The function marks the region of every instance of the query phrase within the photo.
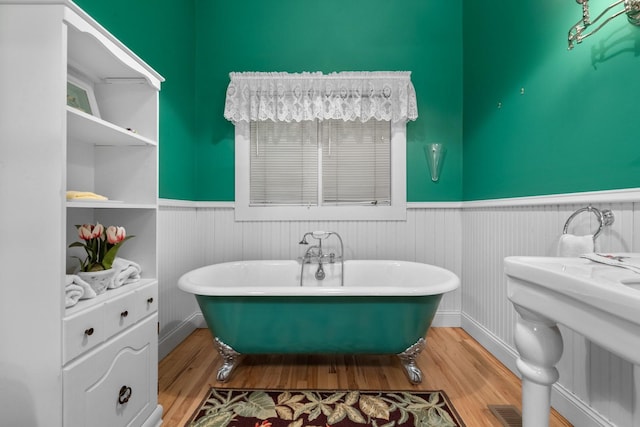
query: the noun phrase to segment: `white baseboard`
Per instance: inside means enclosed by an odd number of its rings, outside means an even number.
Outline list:
[[[150,416],[146,419],[142,425],[142,427],[157,427],[161,426],[162,422],[163,408],[161,405],[157,405],[156,407]]]
[[[586,427],[616,427],[612,424],[592,408],[568,390],[561,383],[555,383],[552,389],[551,405],[564,417],[575,426]],[[462,328],[492,354],[511,371],[520,378],[521,376],[517,370],[516,363],[518,356],[517,352],[493,334],[487,329],[468,316],[463,312],[461,318]]]
[[[171,331],[159,338],[158,347],[158,358],[161,360],[183,341],[196,329],[206,327],[204,318],[200,312],[195,312]]]
[[[461,325],[463,329],[477,341],[512,372],[519,377],[521,376],[517,370],[516,363],[518,355],[516,351],[507,345],[482,325],[478,323],[473,319],[462,312],[461,317]]]
[[[460,311],[437,311],[432,323],[431,327],[461,327],[461,315]]]

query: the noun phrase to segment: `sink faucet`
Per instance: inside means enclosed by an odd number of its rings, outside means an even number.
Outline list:
[[[335,263],[336,259],[340,260],[341,266],[341,287],[344,283],[344,259],[343,255],[344,251],[342,239],[338,233],[334,232],[316,231],[305,233],[299,244],[304,245],[308,245],[307,237],[315,238],[319,244],[311,246],[305,251],[305,255],[302,259],[301,268],[300,286],[302,286],[302,281],[305,264],[310,264],[313,260],[319,264],[314,276],[318,280],[323,280],[325,277],[325,273],[323,265],[326,261],[327,257],[331,264]],[[331,236],[331,235],[335,235],[338,239],[340,243],[340,255],[338,256],[332,252],[328,254],[323,253],[322,246],[322,241]]]

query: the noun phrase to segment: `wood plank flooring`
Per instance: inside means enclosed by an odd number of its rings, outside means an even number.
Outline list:
[[[207,329],[198,329],[159,363],[159,402],[164,408],[163,427],[182,427],[189,419],[211,386],[237,388],[293,389],[444,390],[468,427],[501,427],[500,423],[486,405],[514,405],[521,409],[521,392],[519,379],[460,328],[431,328],[427,336],[427,346],[416,362],[423,372],[423,382],[419,385],[410,384],[396,356],[308,355],[245,355],[227,383],[218,383],[215,376],[222,361],[213,345],[212,337]],[[553,410],[549,426],[554,427],[572,426]]]

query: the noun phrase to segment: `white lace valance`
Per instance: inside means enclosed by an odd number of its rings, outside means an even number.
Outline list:
[[[396,121],[414,120],[418,117],[415,91],[410,79],[410,72],[342,72],[329,74],[304,72],[302,73],[230,73],[230,83],[227,89],[224,114],[225,118],[235,123],[267,120],[288,122],[310,120],[340,119],[346,121],[360,120],[364,123],[370,119]]]

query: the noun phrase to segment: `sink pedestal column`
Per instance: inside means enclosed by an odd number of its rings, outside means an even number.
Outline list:
[[[515,342],[519,355],[517,362],[517,367],[522,376],[522,403],[523,427],[549,427],[549,421],[551,386],[558,380],[559,374],[555,366],[560,359],[563,351],[563,344],[562,337],[555,322],[520,306],[513,304],[520,317],[517,322],[515,332]]]

